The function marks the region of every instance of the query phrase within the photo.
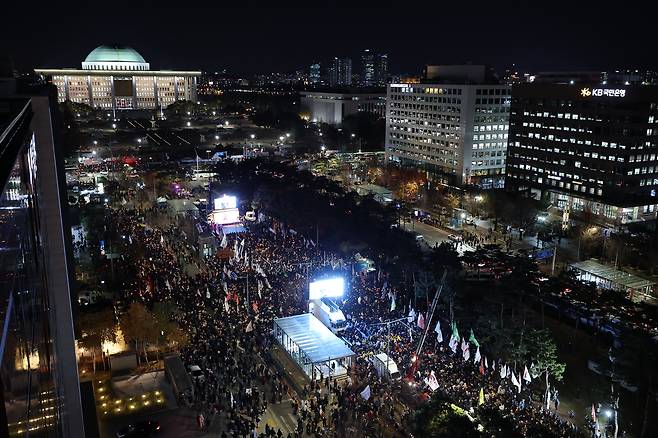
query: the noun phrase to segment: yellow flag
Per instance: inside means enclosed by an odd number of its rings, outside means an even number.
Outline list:
[[[479,394],[479,398],[478,405],[480,405],[484,404],[485,400],[484,395],[483,388],[481,388]]]

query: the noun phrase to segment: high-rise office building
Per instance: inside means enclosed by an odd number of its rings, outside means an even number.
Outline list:
[[[596,82],[591,84],[568,85],[544,83],[522,84],[514,86],[511,110],[506,186],[511,190],[525,191],[537,198],[546,197],[555,205],[567,212],[589,211],[602,222],[617,224],[656,217],[656,205],[658,201],[658,86],[609,86]]]
[[[433,173],[445,183],[457,185],[474,184],[486,188],[498,188],[504,185],[505,164],[508,133],[508,124],[511,87],[500,84],[488,74],[485,66],[429,66],[425,83],[391,84],[387,89],[386,132],[385,146],[387,159],[391,161],[423,168]]]
[[[364,86],[373,86],[375,83],[375,60],[373,52],[370,51],[370,49],[365,49],[362,55],[361,61],[362,65],[361,84]]]
[[[150,70],[150,65],[137,51],[128,47],[102,45],[93,50],[82,63],[82,70],[72,69],[35,69],[36,73],[48,78],[57,86],[59,103],[68,100],[73,102],[86,104],[94,108],[118,110],[129,109],[152,109],[165,107],[179,100],[197,101],[196,94],[197,78],[202,75],[200,71],[160,71]]]
[[[352,83],[352,60],[349,58],[339,58],[335,57],[332,61],[331,66],[329,70],[329,86],[350,86]]]
[[[71,286],[73,269],[70,256],[70,240],[65,237],[68,229],[63,208],[67,198],[60,149],[56,134],[57,124],[54,119],[55,91],[53,87],[46,87],[47,94],[16,94],[13,81],[0,80],[0,180],[2,187],[0,203],[0,314],[3,329],[0,336],[0,436],[79,437],[85,436],[75,349]]]
[[[310,65],[309,74],[309,84],[314,85],[318,85],[321,81],[321,67],[320,63],[314,63]]]
[[[376,54],[375,72],[374,81],[375,85],[383,87],[387,85],[388,81],[388,54]]]

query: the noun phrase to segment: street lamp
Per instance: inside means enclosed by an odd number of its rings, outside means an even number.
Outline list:
[[[285,137],[284,136],[280,136],[279,139],[281,142],[282,142]]]
[[[255,134],[250,134],[250,137],[252,140],[255,139]]]
[[[286,137],[289,138],[290,138],[290,133],[286,133]]]
[[[225,126],[227,126],[229,125],[229,121],[225,121],[224,125],[225,123]]]
[[[186,123],[187,127],[190,127],[191,126],[191,122],[189,121]]]
[[[95,140],[93,141],[94,145],[97,145],[99,143],[97,142],[99,141]]]
[[[213,111],[212,114],[214,117],[216,115],[216,111]]]
[[[215,140],[219,140],[219,136],[217,135],[215,135]]]
[[[116,123],[113,123],[112,126],[113,129],[116,129],[117,126]]]
[[[351,138],[354,138],[355,136],[355,135],[353,132],[351,135]]]
[[[326,149],[324,145],[321,146],[321,151],[324,152],[325,150]]]
[[[140,145],[142,143],[142,139],[140,138],[138,138],[137,141]]]

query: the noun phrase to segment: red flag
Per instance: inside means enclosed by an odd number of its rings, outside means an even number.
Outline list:
[[[252,308],[255,313],[258,313],[258,306],[257,302],[254,301],[252,304]]]
[[[485,374],[485,370],[483,360],[480,360],[479,370],[482,376],[483,375]]]

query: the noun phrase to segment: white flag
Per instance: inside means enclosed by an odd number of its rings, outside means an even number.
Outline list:
[[[463,357],[464,361],[468,361],[470,357],[470,351],[469,346],[470,345],[466,344],[466,348],[464,349],[463,350]]]
[[[484,363],[485,369],[488,369],[489,365],[488,367],[488,362],[487,357],[484,357]]]
[[[505,378],[507,374],[506,365],[501,365],[500,368],[500,378],[503,379]]]
[[[474,357],[474,362],[477,366],[478,365],[481,359],[480,349],[478,346]]]
[[[396,309],[396,305],[395,296],[394,293],[391,297],[392,299],[390,309],[391,312],[395,310]]]
[[[524,366],[523,379],[524,380],[528,383],[531,383],[532,379],[528,369],[526,364],[526,366]]]
[[[232,408],[234,405],[234,398],[231,390],[230,393],[230,403]]]
[[[456,353],[457,348],[458,344],[458,340],[455,338],[454,333],[453,333],[450,338],[449,343],[449,348],[453,351],[451,352]]]
[[[440,326],[440,322],[438,320],[434,331],[437,333],[437,343],[439,343],[443,342],[443,338],[442,333]]]
[[[262,282],[259,280],[257,280],[257,288],[259,299],[262,299]]]
[[[228,244],[227,238],[225,234],[222,239],[220,244],[221,248],[226,248]]]
[[[408,320],[408,323],[412,323],[414,322],[416,318],[416,314],[413,308],[411,308],[409,312],[407,320]]]
[[[431,371],[430,376],[425,381],[426,383],[432,391],[435,391],[439,386],[437,379],[435,375],[434,371]]]
[[[162,234],[161,236],[160,243],[163,244],[164,242],[164,238]]]
[[[512,373],[511,380],[513,385],[517,387],[519,394],[521,391],[521,383],[516,377],[514,373]]]
[[[371,396],[371,390],[369,384],[360,394],[363,399],[367,401]]]
[[[249,332],[253,331],[253,325],[251,321],[250,321],[247,326],[245,330],[245,332],[249,333]]]

